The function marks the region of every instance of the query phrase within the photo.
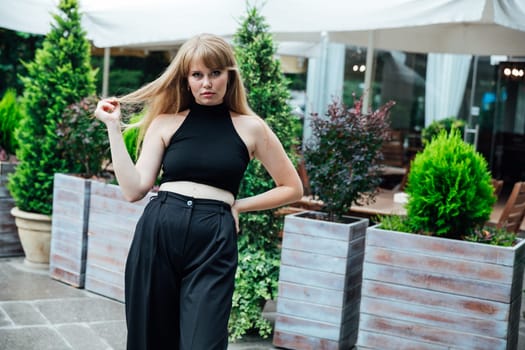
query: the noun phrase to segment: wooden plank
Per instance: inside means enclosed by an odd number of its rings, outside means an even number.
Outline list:
[[[365,343],[365,338],[360,335],[365,331],[374,332],[384,334],[389,334],[395,337],[406,338],[415,343],[420,342],[420,349],[427,349],[427,343],[446,346],[448,346],[447,349],[456,347],[461,349],[480,350],[506,350],[506,341],[502,339],[488,337],[476,334],[471,334],[459,331],[430,326],[416,323],[378,317],[361,313],[360,319],[360,333],[357,345],[370,346],[370,344]],[[386,349],[383,347],[378,347],[378,349]],[[386,348],[391,349],[388,345]]]
[[[97,294],[119,301],[124,303],[125,296],[124,291],[123,284],[119,285],[113,285],[104,281],[100,281],[95,278],[86,279],[85,288],[90,291]]]
[[[341,241],[330,239],[321,238],[305,235],[297,234],[286,231],[283,238],[283,249],[290,249],[331,256],[336,257],[341,257],[345,258],[348,256],[349,246],[346,244],[341,244]]]
[[[273,343],[276,346],[282,348],[294,349],[309,350],[341,350],[350,348],[350,344],[341,344],[335,341],[331,341],[327,339],[322,339],[310,336],[286,333],[278,330],[274,332]]]
[[[400,268],[365,262],[363,270],[363,279],[375,280],[404,285],[410,285],[416,288],[426,289],[435,291],[453,293],[460,295],[469,296],[473,295],[490,300],[502,302],[508,302],[510,299],[510,290],[509,286],[500,284],[474,280],[466,278],[456,277],[432,273],[427,271],[420,271],[416,269],[412,269]]]
[[[290,266],[281,265],[279,277],[280,281],[294,283],[300,285],[311,286],[315,287],[332,289],[340,291],[344,290],[346,286],[346,282],[345,275],[333,274],[333,273],[318,271]]]
[[[393,238],[396,242],[396,246],[407,251],[416,251],[433,255],[497,264],[509,266],[514,265],[515,257],[517,251],[525,248],[525,240],[520,241],[518,245],[514,247],[502,247],[464,241],[448,239],[384,230],[378,228],[374,226],[367,229],[367,245],[388,248]]]
[[[433,308],[435,313],[440,313],[444,311],[454,312],[455,311],[460,312],[466,316],[488,318],[496,320],[507,320],[509,317],[509,303],[496,302],[483,299],[475,299],[469,296],[463,296],[452,294],[432,291],[425,289],[411,287],[365,279],[362,284],[362,294],[372,298],[378,298],[387,300],[392,303],[411,303],[415,305],[425,305]]]
[[[424,350],[452,350],[459,349],[447,346],[425,342],[420,342],[405,338],[401,338],[398,336],[366,331],[360,329],[357,342],[359,350],[369,349],[380,350]]]
[[[414,324],[422,324],[426,326],[464,332],[474,335],[485,336],[496,338],[506,338],[507,332],[507,320],[496,320],[488,318],[478,318],[462,314],[460,309],[455,312],[440,310],[422,305],[401,302],[393,303],[389,300],[380,299],[363,296],[361,300],[361,315],[373,315],[374,317],[383,318],[394,319]]]
[[[282,315],[293,316],[315,320],[317,321],[336,325],[343,323],[343,314],[341,309],[337,307],[334,307],[312,303],[304,302],[280,296],[277,305],[277,312]]]
[[[339,326],[314,320],[277,314],[275,323],[280,332],[310,336],[335,341],[339,339],[340,330]]]
[[[347,259],[344,257],[340,257],[295,250],[284,248],[281,252],[281,265],[288,265],[311,269],[315,271],[321,271],[339,274],[345,274],[347,267]]]
[[[510,266],[492,264],[442,256],[438,254],[422,254],[415,252],[410,252],[393,248],[387,248],[371,246],[366,255],[366,261],[373,263],[405,268],[415,268],[419,270],[442,275],[453,276],[466,276],[470,279],[506,284],[510,286],[514,273],[514,269]]]
[[[285,282],[279,282],[279,289],[278,293],[279,297],[288,298],[306,302],[315,303],[317,304],[342,308],[344,294],[342,291],[330,290],[319,288],[304,286],[300,286]]]
[[[302,217],[300,216],[307,212],[302,212],[302,213],[287,215],[285,220],[284,233],[297,233],[310,236],[335,240],[350,241],[363,237],[366,232],[366,227],[368,227],[368,219],[350,217],[351,219],[357,221],[352,225],[335,223],[329,221],[319,220]]]

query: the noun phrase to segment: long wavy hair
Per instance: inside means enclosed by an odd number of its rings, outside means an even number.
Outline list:
[[[232,111],[243,115],[255,115],[248,104],[246,94],[242,80],[232,48],[229,43],[219,36],[211,34],[200,34],[189,39],[181,46],[173,60],[160,77],[133,92],[119,98],[120,103],[143,104],[145,113],[143,119],[139,122],[140,130],[137,145],[141,145],[142,140],[153,119],[162,114],[174,114],[189,108],[194,99],[189,87],[187,79],[190,70],[190,66],[194,60],[201,60],[206,67],[217,69],[228,69],[228,82],[224,102]]]

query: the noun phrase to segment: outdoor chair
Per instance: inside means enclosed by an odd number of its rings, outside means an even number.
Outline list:
[[[517,233],[520,229],[521,224],[525,215],[525,182],[516,182],[511,193],[506,202],[502,212],[497,222],[488,221],[486,225],[505,229],[509,231]]]
[[[495,195],[498,200],[499,198],[499,196],[503,187],[504,182],[503,180],[499,180],[492,178],[492,184],[494,188],[494,195]]]

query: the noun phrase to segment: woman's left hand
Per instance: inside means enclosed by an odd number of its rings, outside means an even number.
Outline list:
[[[239,213],[235,207],[235,203],[234,203],[231,208],[231,212],[234,219],[236,231],[237,235],[240,231],[239,224]]]

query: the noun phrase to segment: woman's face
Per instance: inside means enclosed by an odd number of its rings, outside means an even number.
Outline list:
[[[228,76],[228,71],[225,69],[210,68],[205,66],[201,60],[193,60],[190,66],[189,74],[187,78],[190,89],[197,103],[203,105],[216,105],[222,103],[227,90]]]

